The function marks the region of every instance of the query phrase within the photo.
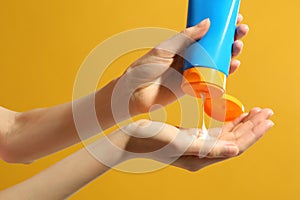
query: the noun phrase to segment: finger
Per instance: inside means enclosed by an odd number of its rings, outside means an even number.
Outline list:
[[[240,152],[241,153],[245,151],[251,146],[259,140],[268,130],[274,126],[274,123],[270,120],[263,120],[265,121],[261,121],[260,123],[253,127],[247,123],[246,123],[244,127],[240,127],[247,131],[243,134],[240,138],[238,138],[237,142],[236,142],[239,148]],[[247,126],[249,127],[246,127]]]
[[[262,109],[258,107],[255,108],[251,109],[251,110],[248,116],[244,119],[243,118],[243,122],[251,121],[255,124],[260,120],[265,119],[269,119],[273,114],[274,116],[274,114],[273,110],[269,109],[270,108]]]
[[[230,66],[230,70],[229,73],[231,74],[237,71],[239,68],[241,64],[242,63],[238,60],[231,60]]]
[[[267,120],[273,115],[273,111],[270,109],[264,109],[259,112],[250,116],[245,122],[245,118],[244,120],[244,123],[240,126],[235,129],[234,132],[236,136],[236,138],[240,138],[241,137],[245,134],[250,131],[255,127],[262,122]]]
[[[258,139],[262,137],[267,131],[275,125],[273,121],[271,120],[267,120],[265,121],[264,121],[259,124],[255,127],[253,128],[253,132],[254,132]]]
[[[233,45],[232,52],[232,57],[236,57],[241,54],[244,46],[243,42],[239,40],[236,40]]]
[[[232,132],[234,132],[241,126],[250,119],[262,110],[261,108],[257,107],[253,108],[252,108],[247,116],[243,119],[242,120],[240,123],[236,124],[234,128],[233,127]]]
[[[235,36],[235,40],[239,40],[246,36],[249,32],[250,29],[248,25],[244,24],[242,24],[236,28]]]
[[[238,148],[233,142],[215,139],[197,139],[193,141],[193,142],[188,148],[184,154],[185,156],[190,155],[197,156],[202,158],[206,157],[211,158],[222,158],[235,156],[239,153],[239,149]]]
[[[207,155],[206,157],[209,158],[226,158],[233,157],[239,154],[239,149],[236,145],[236,144],[230,142],[222,141],[224,140],[219,140],[213,148]]]
[[[201,22],[195,26],[186,29],[180,33],[165,41],[149,52],[150,54],[154,54],[157,56],[169,58],[173,57],[178,54],[182,53],[185,49],[198,40],[199,40],[206,34],[209,29],[210,25],[210,19],[206,19]]]
[[[260,111],[261,111],[261,109],[257,107],[252,109],[251,110],[249,113],[245,113],[231,122],[229,122],[224,125],[222,129],[222,140],[234,140],[236,137],[234,133],[245,121]]]
[[[182,33],[188,37],[195,41],[199,40],[206,34],[209,29],[210,25],[210,21],[208,18],[202,21],[198,24],[195,26],[185,29]]]
[[[236,127],[239,123],[241,123],[244,118],[248,116],[248,113],[243,113],[243,114],[234,120],[225,124],[222,129],[223,132],[231,132],[235,126]]]
[[[238,24],[242,22],[243,20],[244,19],[242,14],[238,14],[237,23]]]
[[[245,122],[252,118],[254,116],[262,110],[260,107],[255,107],[251,109],[249,113],[242,121],[243,122]]]

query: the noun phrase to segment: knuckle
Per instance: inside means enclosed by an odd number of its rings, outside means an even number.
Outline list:
[[[160,49],[156,47],[152,49],[150,53],[151,55],[155,56],[159,56],[160,54],[161,49]]]

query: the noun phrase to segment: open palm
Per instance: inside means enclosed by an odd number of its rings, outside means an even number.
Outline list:
[[[232,122],[227,123],[223,126],[222,131],[218,138],[218,142],[212,148],[208,145],[207,154],[205,157],[201,158],[198,157],[199,153],[199,149],[203,151],[203,148],[206,148],[203,141],[199,140],[194,142],[186,152],[185,155],[180,157],[173,165],[179,167],[184,168],[191,171],[196,171],[202,168],[215,163],[220,162],[225,160],[239,155],[243,153],[250,147],[258,141],[274,124],[269,118],[273,115],[273,110],[267,109],[253,108],[249,114],[244,114]]]
[[[121,135],[122,140],[119,141],[125,142],[124,158],[135,158],[126,154],[134,153],[138,157],[144,157],[168,164],[170,164],[191,171],[196,171],[210,165],[239,155],[243,153],[258,141],[274,124],[270,119],[273,114],[272,109],[267,109],[253,108],[249,114],[245,113],[235,120],[226,124],[222,127],[217,135],[211,135],[211,139],[203,138],[201,130],[194,128],[183,129],[159,122],[155,122],[147,120],[141,120],[128,126],[122,131],[116,133]]]

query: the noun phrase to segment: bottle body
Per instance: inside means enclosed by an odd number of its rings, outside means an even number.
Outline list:
[[[186,27],[190,27],[196,25],[203,20],[209,18],[211,22],[210,28],[206,35],[199,41],[190,46],[185,53],[185,62],[183,70],[184,76],[184,80],[182,86],[183,90],[187,93],[194,96],[200,97],[199,93],[209,93],[210,96],[220,96],[225,92],[226,78],[229,74],[232,49],[236,27],[236,23],[240,5],[240,0],[189,0],[188,22]]]

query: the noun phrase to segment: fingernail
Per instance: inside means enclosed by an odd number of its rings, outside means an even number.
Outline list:
[[[240,46],[238,47],[243,48],[244,44],[241,40],[236,40],[234,43],[235,46]]]
[[[260,107],[256,107],[252,109],[253,111],[260,112],[262,109]]]
[[[250,29],[248,25],[244,24],[243,23],[240,27],[240,28],[237,29],[238,33],[241,34],[247,34],[248,33]]]
[[[239,67],[241,65],[241,61],[239,60],[235,60],[237,66]]]
[[[274,111],[270,109],[267,109],[268,113],[267,111],[268,118],[272,117],[274,115]]]
[[[245,117],[249,115],[249,114],[250,113],[246,112],[242,114],[241,113],[241,117]]]
[[[245,29],[248,33],[250,31],[250,27],[247,25],[245,25]]]
[[[207,25],[209,22],[210,24],[210,20],[211,19],[207,18],[205,19],[198,24],[197,26],[200,27]]]

